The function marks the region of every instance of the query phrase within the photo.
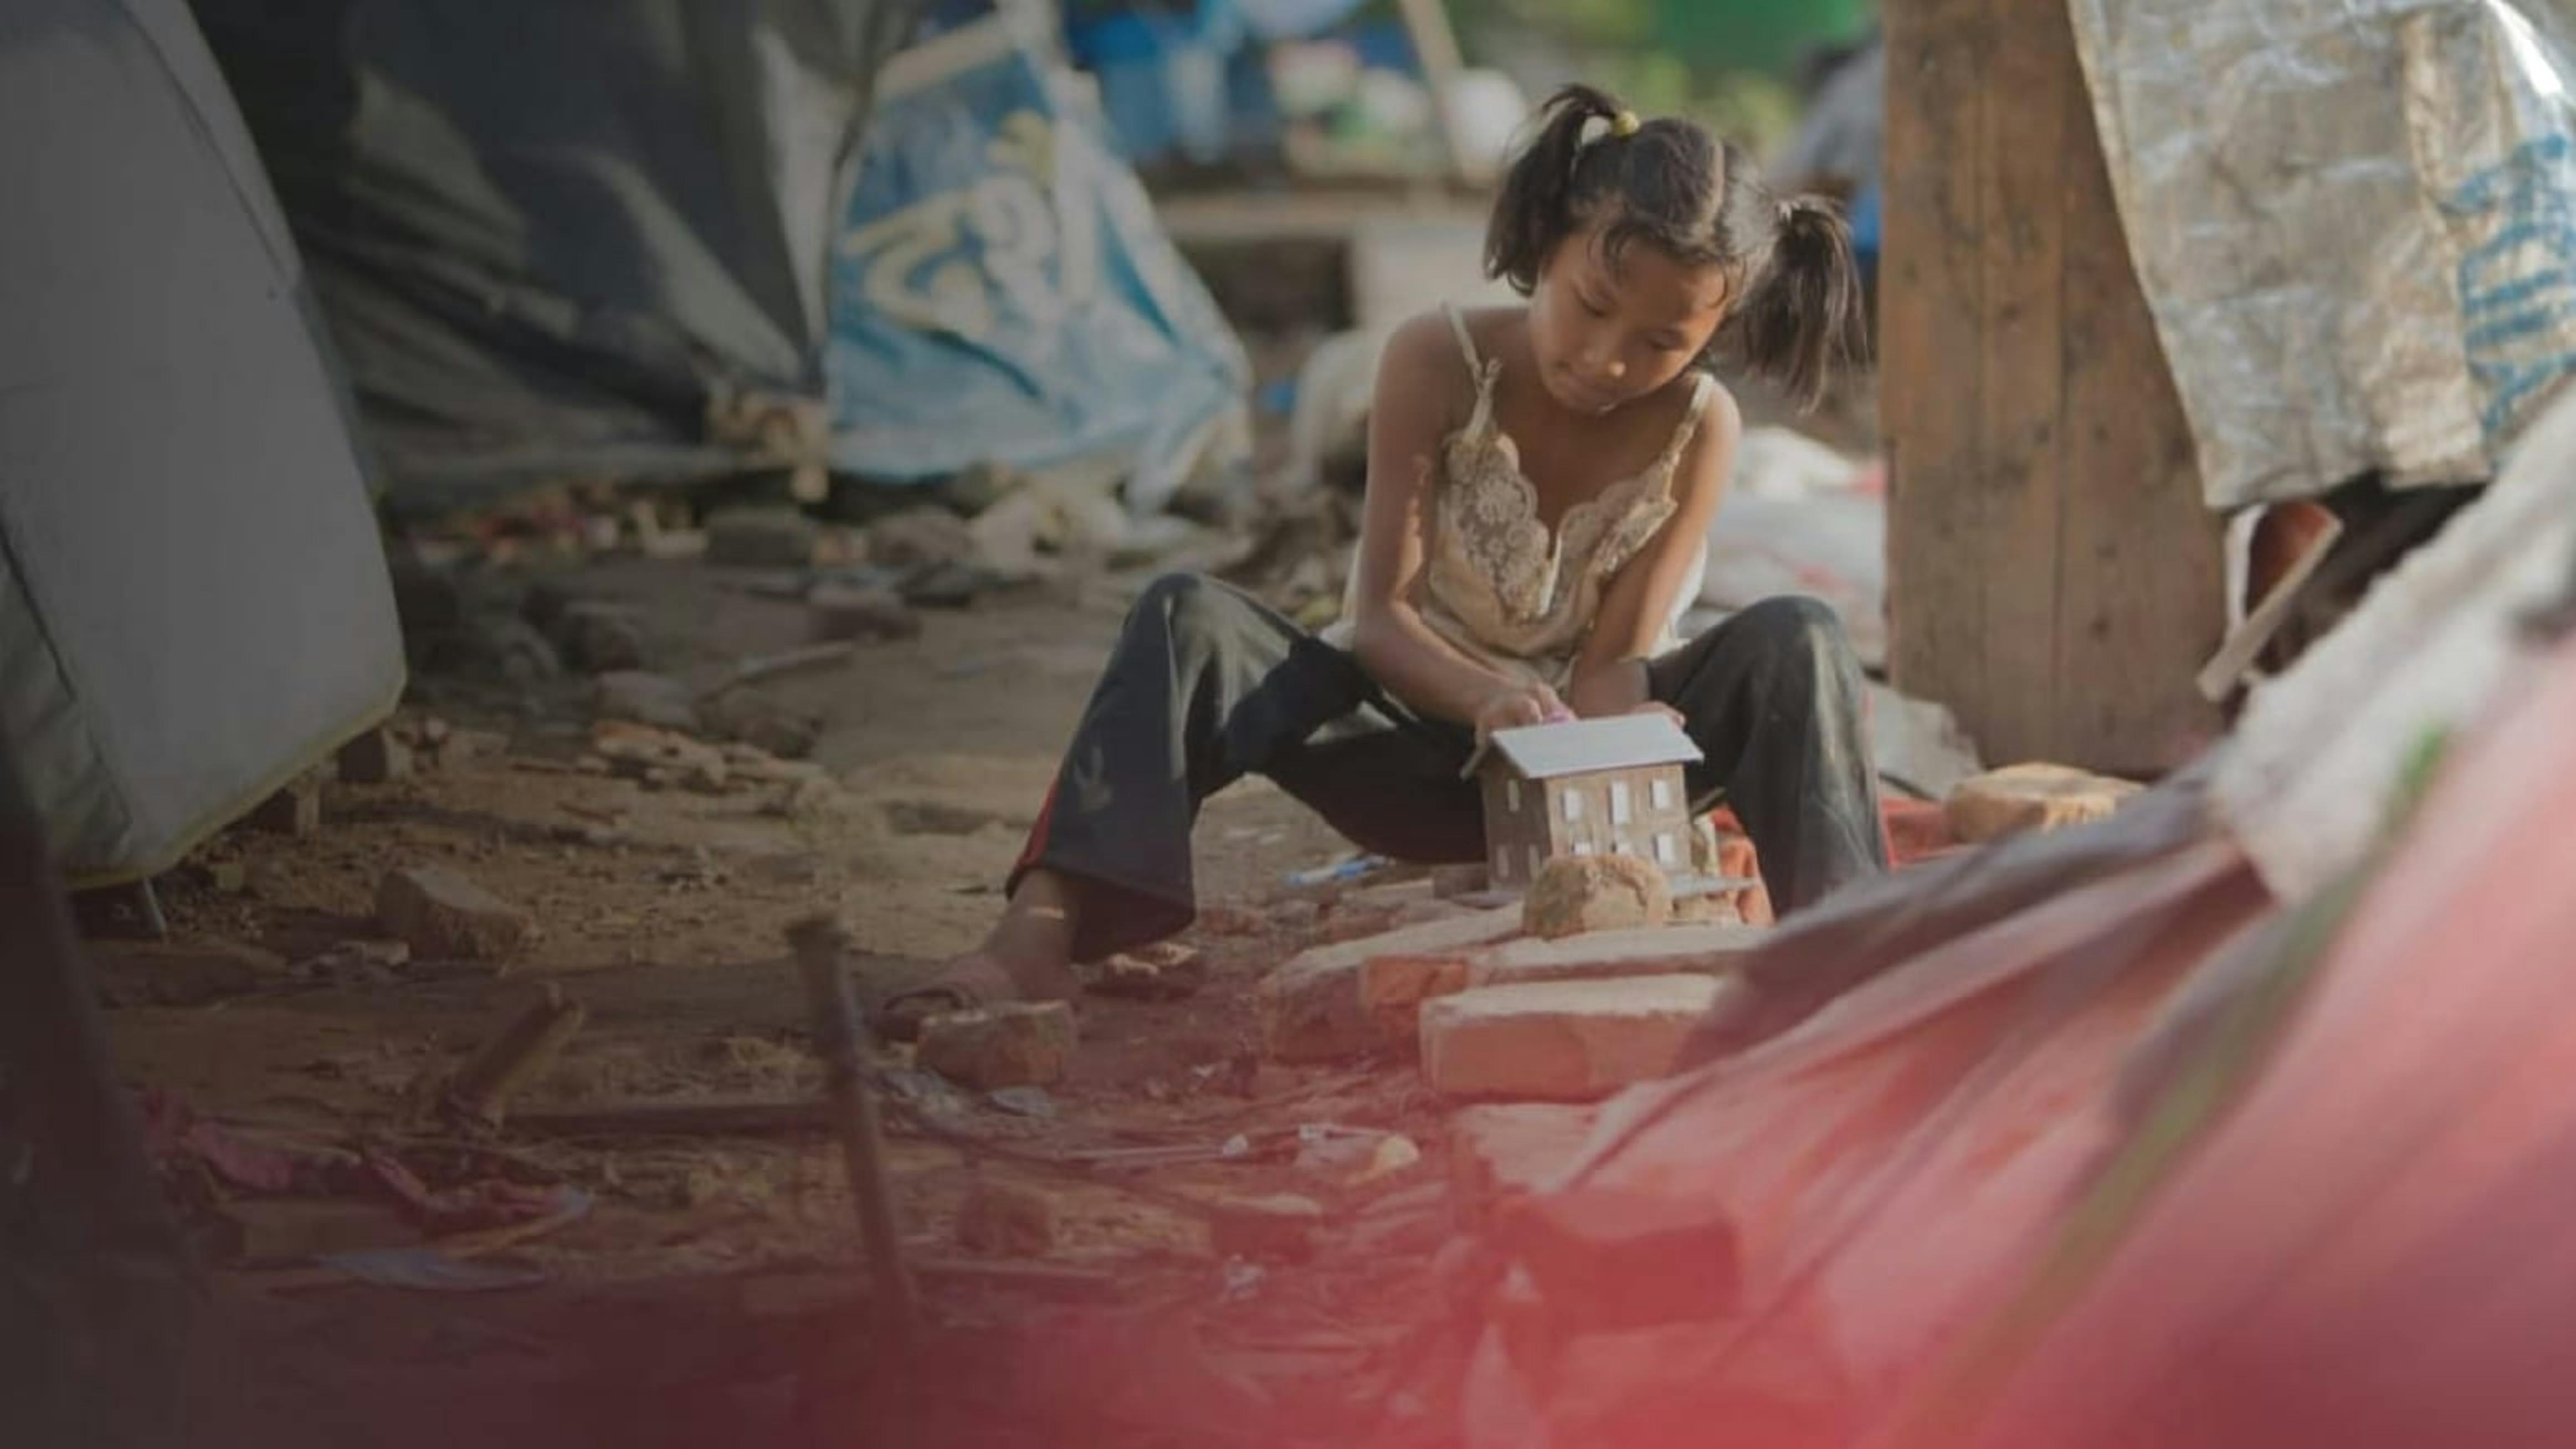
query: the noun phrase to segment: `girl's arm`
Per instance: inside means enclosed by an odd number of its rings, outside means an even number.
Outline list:
[[[1389,338],[1379,368],[1369,424],[1367,484],[1354,589],[1354,652],[1367,673],[1400,701],[1425,715],[1486,729],[1538,722],[1562,707],[1545,687],[1523,684],[1475,662],[1443,640],[1423,621],[1413,601],[1424,561],[1427,516],[1440,441],[1450,429],[1464,363],[1445,317],[1429,313],[1405,323]]]
[[[1706,540],[1707,530],[1726,488],[1741,429],[1740,413],[1730,393],[1714,389],[1698,429],[1677,465],[1673,483],[1677,509],[1637,556],[1624,565],[1605,592],[1591,630],[1577,656],[1566,696],[1575,713],[1588,718],[1633,712],[1648,704],[1647,662]]]

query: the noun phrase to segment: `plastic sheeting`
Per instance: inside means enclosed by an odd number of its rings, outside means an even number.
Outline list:
[[[196,0],[196,10],[252,129],[312,271],[396,505],[451,503],[459,490],[571,476],[691,476],[818,457],[825,262],[872,81],[919,8],[913,0],[592,0],[578,5],[475,0]]]
[[[2576,363],[2576,123],[2569,92],[2576,8],[2549,0],[2070,0],[2078,42],[2131,251],[2196,440],[2206,499],[2216,508],[2313,495],[2368,471],[2383,471],[2394,485],[2480,481]]]
[[[829,371],[834,466],[882,479],[928,478],[991,462],[1031,471],[1108,456],[1137,459],[1125,496],[1136,512],[1159,510],[1204,460],[1234,452],[1251,369],[1237,339],[1160,227],[1140,182],[1106,147],[1098,117],[1045,48],[1008,23],[1008,12],[986,23],[987,45],[965,30],[922,48],[944,58],[934,71],[900,57],[871,127],[833,262]]]
[[[326,361],[295,248],[221,77],[180,0],[22,0],[0,15],[0,185],[13,217],[0,239],[0,631],[0,731],[26,774],[56,859],[78,880],[98,882],[150,875],[395,706],[405,674],[388,577],[340,387]]]

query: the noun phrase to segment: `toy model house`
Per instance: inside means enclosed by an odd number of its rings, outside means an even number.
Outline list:
[[[1655,862],[1670,873],[1689,869],[1691,819],[1682,766],[1701,758],[1701,752],[1669,717],[1648,713],[1498,731],[1466,768],[1482,780],[1485,828],[1492,884],[1497,889],[1526,888],[1548,859],[1563,855],[1624,854]]]

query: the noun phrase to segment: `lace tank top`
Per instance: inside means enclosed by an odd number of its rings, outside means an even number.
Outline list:
[[[1461,314],[1452,306],[1447,314],[1475,380],[1475,405],[1466,424],[1443,441],[1434,472],[1425,560],[1414,603],[1424,620],[1437,634],[1470,657],[1503,672],[1561,689],[1596,618],[1606,586],[1676,512],[1671,483],[1682,455],[1698,429],[1715,384],[1706,374],[1695,374],[1693,396],[1671,439],[1648,467],[1568,509],[1552,534],[1539,516],[1539,493],[1522,470],[1516,443],[1496,422],[1494,403],[1501,362],[1482,358]],[[1679,614],[1698,595],[1702,560],[1693,569],[1655,646],[1657,654],[1676,646]],[[1339,621],[1324,635],[1327,641],[1347,648],[1353,627],[1356,572]]]

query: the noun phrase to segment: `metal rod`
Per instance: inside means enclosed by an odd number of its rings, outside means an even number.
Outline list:
[[[917,1325],[917,1310],[913,1286],[904,1264],[893,1207],[878,1109],[862,1056],[858,1020],[844,964],[848,938],[844,926],[826,914],[799,920],[787,932],[807,994],[817,1049],[825,1068],[827,1105],[843,1151],[846,1172],[855,1203],[872,1280],[882,1298],[885,1323],[901,1342],[911,1340]]]

